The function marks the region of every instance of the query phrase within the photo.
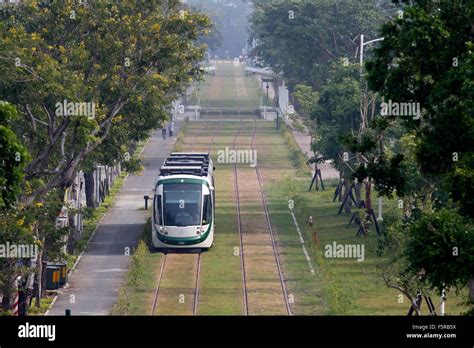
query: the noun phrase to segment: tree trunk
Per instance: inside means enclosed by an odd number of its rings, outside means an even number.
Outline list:
[[[2,302],[1,304],[3,311],[6,311],[10,310],[10,295],[6,294],[4,294],[2,298]]]
[[[15,262],[11,262],[5,258],[5,262],[0,270],[2,273],[4,280],[2,286],[1,291],[3,295],[1,305],[4,311],[11,310],[11,301],[14,296],[13,289],[14,291],[14,285],[16,265]]]
[[[316,178],[315,183],[315,189],[318,190],[318,183],[317,185],[318,178],[317,174],[318,168],[317,162],[315,162],[314,165],[314,174]]]
[[[66,247],[67,253],[72,255],[74,253],[75,237],[77,233],[74,216],[73,214],[69,212],[68,216],[69,232],[67,236],[67,245]]]
[[[128,150],[128,151],[131,157],[132,155],[133,154],[134,154],[136,147],[137,149],[138,143],[136,140],[132,140],[132,141]]]
[[[472,303],[474,303],[474,277],[470,278],[468,288],[469,286],[469,298]]]
[[[343,197],[343,193],[344,181],[345,183],[343,176],[341,172],[339,172],[339,178],[341,185],[341,187],[339,191],[338,197],[338,201],[341,202],[342,202]]]
[[[416,317],[417,316],[421,316],[422,314],[420,306],[419,307],[416,301],[417,300],[413,300],[412,303],[413,308],[415,312]]]
[[[357,203],[358,206],[361,200],[361,183],[359,182],[357,182],[354,187],[355,195],[355,199]]]
[[[86,203],[87,207],[91,208],[95,208],[95,188],[94,171],[86,172],[84,172],[84,180],[86,199]]]
[[[112,168],[108,166],[106,168],[107,187],[107,195],[110,196],[110,192],[111,186],[113,182],[112,175]]]
[[[36,296],[35,306],[40,309],[41,303],[41,295],[43,291],[42,284],[42,283],[43,261],[42,263],[43,255],[43,251],[41,251],[38,256],[37,264],[36,283],[36,292],[35,296]],[[44,243],[44,238],[43,241]]]
[[[365,202],[366,206],[366,210],[368,214],[372,208],[371,195],[371,189],[372,181],[370,177],[366,182],[365,193],[366,191],[366,200]]]
[[[47,262],[44,257],[44,255],[43,254],[42,260],[42,264],[41,283],[41,297],[43,297],[45,296],[46,286],[46,270]]]
[[[347,198],[344,208],[346,214],[350,214],[351,213],[352,201],[350,198]],[[349,193],[350,187],[351,185],[348,179],[346,179],[344,183],[344,197],[346,197]]]

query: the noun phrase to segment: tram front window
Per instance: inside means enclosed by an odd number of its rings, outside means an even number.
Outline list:
[[[168,226],[187,226],[200,225],[201,210],[202,184],[164,184],[163,187],[163,208],[164,224]]]
[[[154,215],[155,223],[159,225],[162,225],[162,200],[161,202],[162,198],[161,195],[155,195],[154,200],[154,207],[155,207],[154,211]]]
[[[209,194],[205,195],[204,194],[203,217],[202,224],[205,225],[209,224],[211,222],[212,216],[212,208],[211,197]]]

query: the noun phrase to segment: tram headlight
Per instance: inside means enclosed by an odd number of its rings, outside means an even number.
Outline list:
[[[166,235],[168,235],[167,228],[162,226],[158,226],[160,227],[158,229],[159,233]]]

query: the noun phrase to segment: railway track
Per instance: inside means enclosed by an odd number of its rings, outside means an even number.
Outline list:
[[[233,164],[234,187],[236,200],[238,229],[240,246],[240,251],[242,275],[244,302],[244,314],[247,315],[252,314],[249,310],[249,292],[247,268],[252,262],[246,262],[246,247],[253,247],[244,241],[244,229],[242,225],[242,207],[241,196],[242,192],[239,187],[239,172],[237,164]],[[271,247],[275,263],[284,304],[285,310],[288,315],[292,315],[290,304],[280,261],[278,255],[278,251],[274,233],[271,224],[269,213],[258,166],[255,166],[256,188],[259,192],[261,199],[266,226],[271,242]],[[257,121],[255,120],[250,142],[251,150],[256,150],[255,142],[257,131]],[[241,135],[243,127],[243,123],[241,119],[241,125],[233,143],[233,149],[236,150],[236,144],[238,139]]]
[[[241,212],[240,207],[239,188],[237,174],[237,164],[233,163],[234,192],[236,199],[237,219],[237,223],[239,239],[239,249],[240,263],[242,275],[243,302],[244,306],[244,314],[247,315],[249,314],[248,309],[248,305],[247,286],[244,255],[243,237],[242,233]],[[233,149],[236,150],[236,145],[237,141],[240,136],[243,126],[241,115],[240,115],[240,125],[239,130],[235,137],[233,143]]]
[[[163,254],[163,258],[155,288],[151,309],[151,315],[195,315],[197,308],[197,300],[199,295],[197,286],[199,279],[201,253],[199,249],[181,250],[170,252],[165,250]]]
[[[151,315],[154,315],[156,308],[158,298],[158,294],[160,289],[161,281],[164,271],[164,266],[165,268],[167,254],[165,253],[164,252],[163,260],[161,265],[160,272],[158,277],[157,286],[155,290],[152,306],[151,311]]]
[[[199,294],[199,283],[201,264],[201,256],[202,252],[200,250],[197,255],[197,264],[196,279],[194,293],[193,312],[194,317],[196,315],[197,315],[198,306]]]
[[[278,249],[268,210],[267,198],[264,194],[260,170],[257,165],[253,170],[241,168],[236,163],[232,163],[232,169],[234,192],[236,202],[239,251],[241,273],[242,277],[243,309],[245,315],[262,313],[267,314],[271,313],[292,315],[288,293],[278,253]],[[158,277],[151,309],[151,315],[164,313],[169,314],[167,310],[171,297],[177,295],[176,287],[170,288],[169,284],[171,277],[191,299],[187,304],[184,315],[197,315],[198,311],[199,299],[201,263],[201,254],[200,250],[196,253],[164,254]],[[235,152],[244,132],[249,141],[251,151],[257,150],[256,141],[258,124],[256,119],[253,120],[253,129],[249,128],[252,119],[243,120],[249,115],[242,115],[238,98],[236,98],[236,112],[240,125],[233,139],[232,147]],[[207,151],[211,153],[211,147],[222,126],[223,120],[222,109],[219,119],[210,121],[206,110],[204,127],[219,122],[214,128],[211,136],[207,145]],[[191,152],[197,145],[195,141],[207,131],[193,133],[192,141],[188,146]],[[259,227],[244,224],[246,220],[251,223],[254,218],[261,221]],[[266,303],[260,305],[254,305],[259,297],[267,295]],[[260,264],[259,254],[263,251],[264,255],[264,264]],[[270,290],[266,295],[266,282],[270,282]],[[262,208],[254,209],[255,200],[259,200],[258,206]],[[266,278],[266,270],[271,268],[271,274]],[[178,279],[187,280],[182,286]],[[245,190],[245,186],[250,184],[250,189]],[[248,199],[253,195],[254,202]],[[173,295],[169,295],[170,290],[174,291]],[[223,96],[221,95],[221,108],[223,101]],[[172,273],[173,268],[179,272]],[[252,295],[254,302],[249,301]],[[241,183],[245,191],[241,191]],[[180,269],[183,265],[187,269]],[[239,176],[243,177],[240,183]]]
[[[199,282],[200,278],[201,262],[201,252],[199,252],[197,258],[197,267],[196,278],[194,294],[193,315],[197,315],[198,306],[199,298]],[[209,141],[207,152],[211,154],[211,147],[214,142],[216,135],[221,127],[222,125],[222,110],[221,113],[219,121],[219,126],[214,129],[210,142]]]
[[[291,315],[292,313],[283,273],[279,257],[278,249],[269,214],[268,207],[261,179],[259,167],[258,168],[257,162],[254,168],[256,181],[255,189],[258,190],[258,196],[260,197],[264,215],[267,230],[270,237],[271,244],[271,248],[278,276],[278,280],[280,287],[286,314]],[[238,210],[239,235],[241,244],[242,256],[242,260],[245,260],[244,251],[245,244],[242,231],[242,225],[241,210],[240,203],[241,205],[238,175],[238,167],[235,163],[234,168],[234,177]],[[255,142],[257,133],[257,119],[254,117],[253,130],[251,134],[250,149],[254,154],[257,150]],[[247,287],[247,277],[245,267],[245,263],[243,262],[244,267],[243,268],[244,289],[246,305],[246,314],[249,314],[248,304]],[[240,112],[241,108],[239,104],[240,100],[236,99],[236,104],[241,124],[239,132],[239,137],[242,130],[242,116]],[[257,234],[257,221],[254,227],[253,235]],[[259,250],[264,250],[266,247],[259,247]],[[234,140],[234,151],[235,149],[236,142]],[[255,260],[248,260],[251,262],[255,262]]]
[[[194,259],[195,268],[193,296],[192,315],[197,315],[198,310],[199,294],[199,286],[201,266],[201,259],[202,253],[199,248],[196,253],[195,251],[196,256]],[[166,268],[167,262],[170,256],[165,251],[163,259],[158,278],[151,311],[151,315],[155,314],[158,307],[159,302],[159,298],[163,276],[166,272]],[[212,144],[219,129],[222,122],[220,122],[218,127],[216,127],[214,131],[210,143],[209,141],[208,150],[210,152]],[[185,254],[190,254],[193,250],[187,253]],[[180,256],[186,252],[182,252]]]
[[[263,207],[264,207],[265,215],[272,243],[272,247],[279,276],[279,278],[284,298],[286,308],[288,315],[292,315],[291,308],[283,274],[275,237],[271,223],[268,207],[259,172],[258,165],[256,165],[255,168],[259,189],[261,195]],[[252,151],[256,150],[255,145],[255,140],[257,128],[257,122],[255,119],[255,125],[253,135],[252,134],[251,147]]]
[[[192,138],[190,147],[189,151],[192,152],[193,152],[194,145],[196,144],[196,139],[198,135],[200,135],[201,132],[195,132],[193,138]],[[205,118],[206,120],[204,126],[205,130],[207,127],[209,122],[208,117],[208,112],[206,109]]]
[[[281,287],[281,291],[286,312],[288,315],[292,315],[291,308],[280,261],[276,242],[269,214],[267,203],[264,192],[258,165],[255,165],[255,172],[258,189],[265,217],[266,224],[271,241],[271,246],[277,270],[279,283]],[[247,279],[245,256],[245,245],[243,236],[241,205],[238,174],[238,167],[236,163],[233,163],[233,169],[234,185],[237,210],[238,229],[240,246],[240,253],[242,274],[244,301],[244,314],[249,315],[249,305]],[[255,142],[257,131],[257,120],[255,119],[250,143],[251,151],[257,150],[256,147]],[[243,126],[238,100],[236,100],[237,104],[236,106],[239,111],[240,125],[239,131],[234,139],[233,146],[234,152],[236,149],[236,144],[238,139],[241,135]]]
[[[201,250],[197,250],[196,257],[194,258],[195,270],[193,293],[192,315],[197,315],[198,310],[199,296],[199,286],[201,266],[201,257],[202,253]],[[159,306],[159,301],[160,291],[162,287],[162,282],[163,276],[166,272],[166,266],[168,265],[173,261],[168,259],[172,257],[165,252],[163,255],[163,259],[160,270],[157,282],[152,304],[151,309],[151,315],[155,314]],[[218,126],[214,128],[212,135],[207,147],[207,150],[210,154],[212,144],[214,143],[215,137],[222,125],[222,112],[221,112]],[[197,137],[203,133],[201,132],[195,132],[190,145],[189,151],[192,152],[196,143]],[[204,127],[208,127],[209,121],[207,111],[205,116],[206,122]]]

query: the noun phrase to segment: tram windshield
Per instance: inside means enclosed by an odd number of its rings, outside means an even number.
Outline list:
[[[203,215],[202,224],[205,225],[209,224],[211,222],[212,216],[212,210],[211,195],[209,194],[205,195],[203,201],[204,202],[203,209]]]
[[[201,214],[202,184],[163,184],[163,210],[164,224],[167,226],[191,226],[200,225]]]

